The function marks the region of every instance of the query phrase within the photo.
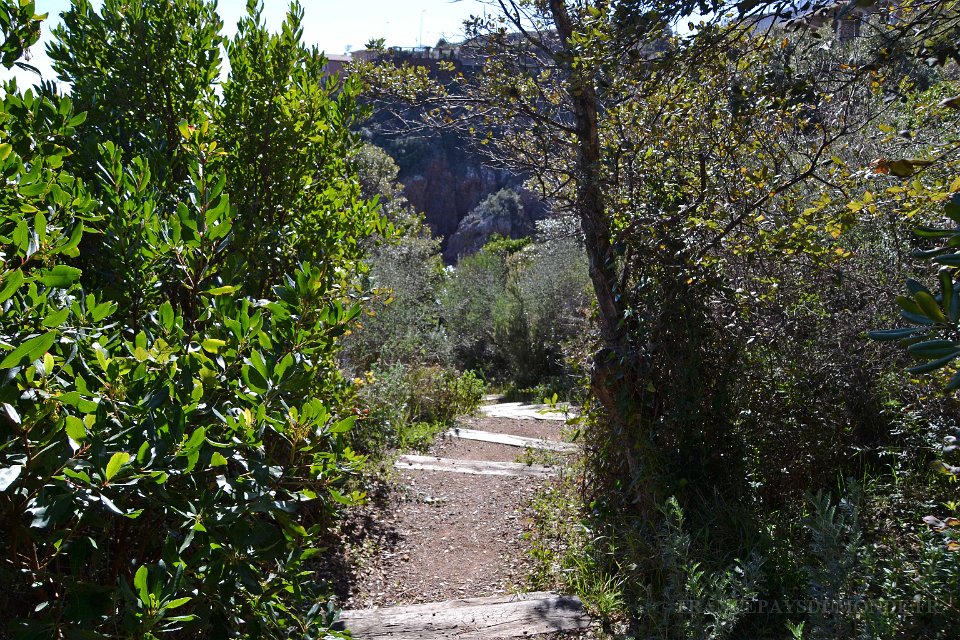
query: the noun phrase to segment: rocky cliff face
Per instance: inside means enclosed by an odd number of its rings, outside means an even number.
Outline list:
[[[536,221],[542,216],[543,206],[531,193],[519,193],[510,189],[503,189],[486,198],[461,220],[456,232],[448,238],[445,254],[454,260],[475,253],[494,235],[513,238],[528,237],[536,231]]]
[[[416,210],[423,212],[435,236],[442,238],[442,249],[446,263],[454,263],[459,257],[477,250],[493,232],[516,238],[533,230],[534,222],[546,215],[546,209],[533,195],[523,189],[523,178],[514,174],[485,166],[478,155],[467,150],[464,142],[452,133],[434,133],[427,136],[390,136],[375,132],[367,132],[373,143],[385,149],[395,160],[400,168],[398,180],[405,185],[404,194]],[[461,224],[470,212],[491,195],[506,188],[522,193],[522,222],[472,219],[461,231]]]

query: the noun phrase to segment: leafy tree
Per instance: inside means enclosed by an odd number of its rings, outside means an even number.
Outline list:
[[[26,51],[40,38],[40,24],[46,15],[37,15],[35,2],[12,2],[8,1],[0,4],[0,28],[4,40],[1,51],[0,61],[8,70],[15,65],[28,66],[20,61]]]
[[[185,178],[185,166],[177,157],[182,139],[178,127],[182,120],[194,126],[204,120],[214,99],[214,89],[220,74],[221,21],[216,13],[216,3],[208,0],[173,2],[166,0],[107,0],[99,10],[90,1],[78,0],[62,16],[62,23],[55,28],[47,51],[60,80],[70,84],[72,97],[78,110],[87,113],[88,117],[78,136],[82,153],[79,158],[80,168],[95,166],[98,144],[105,140],[113,140],[126,157],[145,156],[156,184]]]
[[[223,86],[223,104],[214,120],[229,154],[226,159],[227,181],[238,207],[237,244],[249,275],[249,291],[257,295],[266,293],[272,281],[299,260],[322,261],[329,260],[356,261],[363,252],[353,231],[357,224],[366,225],[367,233],[378,231],[376,209],[359,203],[360,188],[353,159],[362,147],[351,129],[364,114],[357,103],[359,85],[357,80],[330,78],[323,71],[326,61],[317,49],[302,45],[303,8],[293,2],[279,33],[270,34],[263,23],[261,4],[248,2],[248,16],[240,21],[236,37],[226,45],[231,71]],[[340,272],[326,271],[327,285],[342,284]],[[265,244],[275,248],[266,254],[258,249]]]

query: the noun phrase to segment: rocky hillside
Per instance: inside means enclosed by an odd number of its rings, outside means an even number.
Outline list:
[[[523,190],[523,177],[484,165],[479,155],[468,150],[463,142],[453,133],[433,133],[425,135],[388,135],[375,126],[365,132],[368,139],[388,152],[400,166],[399,181],[405,185],[404,194],[416,210],[423,211],[434,235],[441,238],[445,261],[452,264],[461,256],[475,252],[493,232],[505,236],[518,237],[531,233],[536,220],[546,217],[547,209],[532,194]],[[487,207],[474,211],[486,198],[504,189],[509,189],[520,194],[520,209],[509,213],[508,219],[496,219],[499,209]]]

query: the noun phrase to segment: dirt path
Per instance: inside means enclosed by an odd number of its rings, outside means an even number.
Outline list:
[[[397,469],[393,484],[344,533],[357,537],[352,559],[358,570],[349,583],[339,585],[345,609],[363,609],[516,593],[527,591],[528,560],[526,534],[531,523],[526,505],[545,480],[541,478],[469,475],[459,473]],[[531,453],[515,446],[440,436],[429,455],[452,459],[498,462],[530,462]],[[458,426],[485,431],[561,442],[562,421],[476,417],[462,419]],[[555,454],[546,462],[563,460]]]

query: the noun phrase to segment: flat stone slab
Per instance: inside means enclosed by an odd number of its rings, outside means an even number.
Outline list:
[[[403,470],[418,470],[450,472],[480,475],[548,477],[556,475],[556,471],[549,467],[538,465],[529,465],[520,463],[462,460],[430,456],[410,455],[401,455],[395,462],[394,467]]]
[[[571,452],[577,449],[576,445],[571,443],[550,441],[534,438],[456,427],[447,431],[446,435],[456,438],[488,442],[517,447],[563,452]]]
[[[341,627],[351,631],[353,637],[359,640],[403,640],[407,639],[432,640],[450,639],[465,640],[498,640],[567,631],[589,629],[591,621],[578,598],[547,592],[529,593],[375,609],[344,611],[341,615]]]
[[[528,404],[515,402],[484,405],[479,408],[483,416],[523,420],[543,420],[566,421],[576,415],[571,412],[558,411],[556,407],[560,405]]]

